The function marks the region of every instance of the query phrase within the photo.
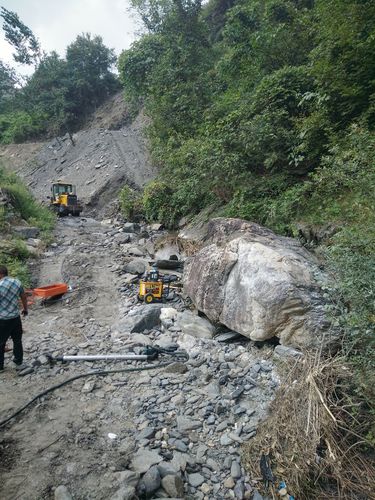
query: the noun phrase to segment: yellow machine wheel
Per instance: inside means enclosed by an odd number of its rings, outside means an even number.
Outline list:
[[[144,296],[144,302],[148,304],[152,303],[154,301],[154,297],[152,293],[149,293]]]

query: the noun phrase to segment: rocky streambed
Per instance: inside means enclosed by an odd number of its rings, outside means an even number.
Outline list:
[[[67,218],[59,221],[56,231],[56,243],[44,253],[37,282],[41,285],[63,280],[73,289],[63,300],[47,307],[35,303],[25,324],[25,341],[26,359],[31,369],[21,377],[17,377],[8,356],[6,372],[2,375],[0,421],[42,390],[75,375],[100,370],[156,365],[154,369],[128,373],[114,373],[102,377],[91,375],[64,386],[43,398],[4,428],[0,440],[0,497],[6,499],[95,499],[180,498],[193,499],[262,498],[257,491],[259,478],[249,477],[241,463],[241,445],[253,438],[279,383],[276,367],[278,356],[285,356],[287,349],[268,347],[257,348],[253,342],[227,332],[215,338],[215,328],[205,319],[196,314],[182,295],[173,293],[167,303],[146,305],[137,301],[137,275],[145,270],[148,262],[158,257],[156,241],[166,233],[153,226],[140,226],[118,220],[98,222],[92,219]],[[153,362],[101,362],[49,363],[47,353],[56,356],[70,354],[143,353],[145,346],[155,346],[167,349],[185,350],[190,358],[185,362],[172,359],[166,367],[157,364],[171,358],[162,355]]]

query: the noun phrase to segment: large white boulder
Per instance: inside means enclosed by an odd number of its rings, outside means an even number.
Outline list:
[[[194,303],[198,310],[202,311],[211,321],[223,324],[229,328],[251,339],[258,341],[266,340],[276,336],[283,345],[303,347],[316,345],[320,342],[323,332],[328,326],[324,311],[324,304],[317,278],[324,279],[313,256],[308,252],[294,239],[277,236],[271,231],[256,224],[238,219],[225,219],[220,218],[211,220],[207,226],[205,234],[198,243],[204,246],[186,262],[184,274],[184,290]]]

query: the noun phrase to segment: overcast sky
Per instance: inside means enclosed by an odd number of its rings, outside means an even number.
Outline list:
[[[124,49],[128,48],[135,37],[135,33],[139,28],[133,16],[129,11],[129,5],[128,0],[0,0],[0,6],[17,13],[22,22],[28,26],[40,41],[42,49],[47,52],[54,50],[58,52],[61,56],[65,56],[65,49],[81,32],[89,32],[94,35],[101,35],[105,45],[115,49],[117,56]],[[1,27],[0,52],[0,58],[22,72],[24,72],[21,67],[16,65],[12,58],[12,47],[4,39],[4,32]],[[2,26],[2,19],[0,19],[0,26]]]

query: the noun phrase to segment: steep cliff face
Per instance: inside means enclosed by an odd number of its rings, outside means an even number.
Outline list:
[[[91,118],[84,129],[78,132],[71,138],[67,135],[47,142],[10,145],[0,147],[0,161],[20,176],[39,200],[45,201],[50,192],[50,185],[58,180],[69,181],[77,186],[78,195],[86,206],[86,213],[101,212],[112,201],[123,184],[127,183],[135,188],[140,188],[157,174],[153,167],[147,152],[147,145],[144,135],[144,128],[148,120],[141,114],[130,124],[127,109],[120,93],[106,102]]]

